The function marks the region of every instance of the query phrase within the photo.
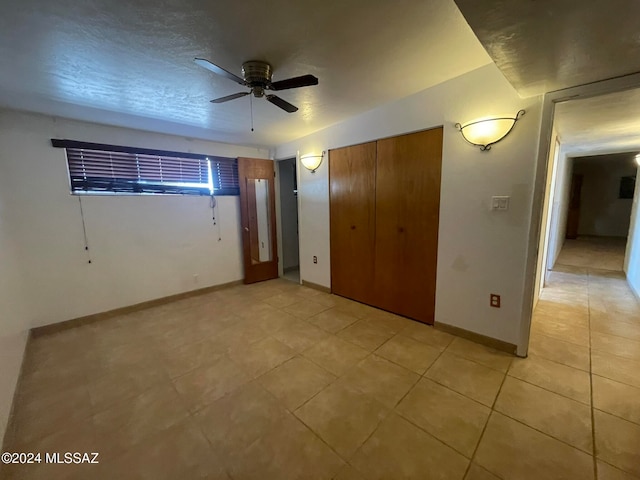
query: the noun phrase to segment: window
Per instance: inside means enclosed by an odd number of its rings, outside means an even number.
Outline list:
[[[153,150],[52,139],[52,146],[66,149],[71,189],[71,194],[94,193],[104,193],[125,194],[129,193],[148,194],[239,195],[237,159],[185,153]]]

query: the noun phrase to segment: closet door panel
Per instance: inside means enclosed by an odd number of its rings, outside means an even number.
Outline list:
[[[375,292],[376,306],[432,325],[434,318],[441,172],[443,128],[430,130],[377,141],[375,268]]]
[[[376,169],[376,142],[357,145],[329,151],[330,186],[331,286],[333,293],[365,303],[372,304],[373,292],[375,249],[375,201]]]

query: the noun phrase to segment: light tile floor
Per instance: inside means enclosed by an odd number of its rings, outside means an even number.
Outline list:
[[[300,283],[300,273],[299,268],[296,268],[296,269],[285,272],[283,278],[289,280],[298,284]]]
[[[566,239],[556,262],[557,265],[564,265],[609,270],[622,271],[623,267],[627,240],[626,238],[612,237],[580,236],[576,239]]]
[[[231,288],[35,339],[29,345],[6,450],[25,452],[100,452],[99,465],[66,465],[40,464],[6,468],[0,474],[5,479],[279,479],[425,479],[460,480],[595,479],[607,480],[640,479],[640,307],[618,273],[565,268],[553,273],[536,310],[529,359],[517,359],[423,325],[350,301],[281,280]]]

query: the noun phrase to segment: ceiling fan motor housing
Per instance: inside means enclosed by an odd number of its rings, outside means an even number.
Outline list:
[[[270,64],[260,61],[248,61],[242,64],[242,72],[244,80],[249,84],[255,97],[261,97],[264,95],[264,91],[271,82],[272,74],[272,69]]]
[[[216,74],[226,78],[236,83],[250,88],[249,92],[245,91],[236,93],[211,100],[215,104],[224,103],[233,100],[252,94],[256,97],[262,97],[272,104],[289,113],[295,113],[299,108],[274,94],[265,95],[265,90],[272,90],[276,91],[318,85],[318,79],[314,76],[310,74],[300,76],[286,79],[275,82],[271,82],[272,74],[272,69],[271,65],[263,61],[247,61],[242,66],[242,78],[203,58],[196,57],[194,60],[198,65]]]

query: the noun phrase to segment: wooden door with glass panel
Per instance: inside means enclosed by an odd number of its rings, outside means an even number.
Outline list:
[[[276,236],[275,211],[274,162],[270,160],[245,158],[238,158],[238,169],[240,189],[241,222],[243,243],[244,283],[253,283],[278,277],[278,266]]]

